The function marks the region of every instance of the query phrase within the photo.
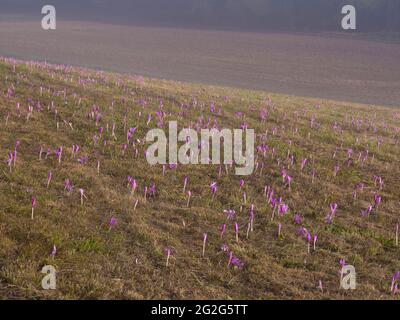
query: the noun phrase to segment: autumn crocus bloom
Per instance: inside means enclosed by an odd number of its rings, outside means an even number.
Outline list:
[[[317,235],[314,235],[313,238],[313,249],[315,252],[316,248],[316,243],[318,238]]]
[[[226,224],[223,224],[220,229],[220,233],[221,231],[220,235],[221,239],[226,231]]]
[[[337,203],[332,203],[334,204],[330,204],[331,214],[334,215],[336,214],[337,207],[338,207]]]
[[[286,170],[284,169],[281,170],[282,181],[284,182],[287,176]]]
[[[250,208],[249,226],[251,231],[253,232],[254,220],[254,209],[255,207],[253,203]]]
[[[150,195],[154,197],[156,193],[156,185],[153,183],[151,187],[149,189]]]
[[[290,192],[291,190],[291,186],[292,180],[293,180],[291,176],[288,175],[286,178],[286,179],[288,186]]]
[[[208,238],[208,234],[207,233],[203,233],[203,244],[202,257],[206,256],[205,255],[205,251],[206,243]]]
[[[80,147],[77,145],[73,145],[72,148],[72,158],[75,158],[77,153],[80,151]]]
[[[56,245],[53,245],[52,251],[50,255],[53,260],[54,260],[57,250]]]
[[[31,218],[33,221],[34,217],[34,210],[37,204],[36,198],[34,197],[32,197],[31,204],[32,209],[31,214]]]
[[[343,270],[346,264],[345,259],[341,259],[340,258],[339,263],[341,267],[340,271],[341,279],[343,279]]]
[[[299,225],[302,223],[302,219],[300,215],[299,214],[295,214],[294,217],[294,222]]]
[[[186,177],[184,178],[183,189],[183,193],[185,193],[188,181],[188,177]]]
[[[14,157],[14,153],[13,152],[9,152],[8,157],[7,163],[9,167],[10,173],[12,170],[12,166]]]
[[[301,170],[303,170],[306,165],[308,160],[307,159],[307,158],[303,159],[302,158],[301,165]]]
[[[128,177],[128,186],[130,186],[131,190],[131,194],[134,194],[137,187],[137,183],[136,180],[129,176]]]
[[[362,183],[357,183],[355,186],[353,194],[353,198],[356,199],[357,197],[357,193],[358,191],[362,192],[364,188],[364,184]]]
[[[312,238],[310,233],[308,233],[306,238],[307,244],[307,250],[309,254],[310,252],[310,246],[311,240]]]
[[[228,220],[233,220],[236,216],[236,211],[234,210],[228,209],[230,210],[224,210],[224,214],[225,213]]]
[[[287,213],[289,208],[288,205],[284,204],[281,204],[279,207],[279,215],[283,216],[284,215]]]
[[[61,163],[61,160],[63,149],[61,145],[57,150],[56,153],[57,159],[58,157],[58,162]]]
[[[15,166],[17,158],[17,150],[20,145],[21,142],[18,139],[15,144],[14,152],[13,157],[13,162],[14,166]]]
[[[192,193],[189,189],[188,194],[187,203],[187,207],[189,207],[192,194]]]
[[[146,186],[145,185],[144,192],[144,200],[146,203],[147,199],[148,187]]]
[[[371,205],[370,204],[366,210],[361,210],[361,214],[363,217],[367,217],[371,214],[373,210],[373,206]]]
[[[392,295],[396,295],[396,294],[398,291],[398,287],[400,276],[400,271],[396,272],[392,278],[391,289],[391,291]]]
[[[217,182],[212,182],[210,185],[210,187],[212,195],[212,200],[213,200],[218,189],[217,184]]]
[[[231,264],[234,268],[235,267],[239,269],[242,269],[244,265],[236,256],[234,256],[233,252],[231,252],[229,253],[229,257],[228,268]]]
[[[117,219],[115,217],[111,217],[109,221],[109,226],[110,228],[116,225],[117,223]]]
[[[229,246],[227,244],[223,244],[221,247],[221,251],[224,252],[228,252],[229,250]]]
[[[318,288],[322,291],[323,291],[323,287],[322,280],[319,280],[319,283]]]
[[[165,248],[164,251],[165,252],[167,256],[166,263],[166,267],[170,266],[169,265],[169,260],[172,253],[172,249],[170,248]]]
[[[306,228],[302,227],[301,227],[298,232],[304,238],[307,243],[307,249],[308,253],[310,253],[310,249],[312,237],[310,233]],[[316,241],[316,239],[314,236],[314,241]]]
[[[81,205],[83,205],[83,199],[88,197],[85,196],[85,190],[81,188],[80,187],[79,191],[81,198]]]
[[[340,169],[340,166],[339,165],[335,165],[334,170],[334,176],[338,176],[337,175]]]
[[[239,227],[237,222],[236,221],[234,226],[235,228],[236,242],[239,242]]]
[[[332,212],[328,213],[328,214],[325,218],[325,222],[327,223],[331,223],[333,220],[336,214],[337,208],[338,207],[337,203],[333,203],[331,204],[330,205],[330,211]]]
[[[374,197],[375,206],[379,206],[379,203],[380,205],[382,199],[381,196],[380,196],[377,194],[375,194]]]
[[[47,188],[49,188],[50,183],[52,179],[52,174],[51,170],[48,174],[47,184]]]
[[[64,188],[66,191],[70,193],[71,191],[72,193],[73,187],[73,186],[70,180],[68,179],[66,179],[64,184]]]

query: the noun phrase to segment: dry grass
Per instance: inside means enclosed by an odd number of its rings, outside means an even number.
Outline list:
[[[12,61],[0,61],[0,68],[0,194],[0,298],[75,299],[157,299],[390,299],[390,277],[400,269],[399,249],[394,242],[395,226],[399,218],[399,113],[395,109],[332,102],[247,91],[147,79],[79,69],[18,63],[14,72]],[[177,119],[180,127],[195,123],[199,116],[215,118],[220,127],[237,128],[243,122],[235,113],[241,111],[249,127],[256,129],[259,143],[268,129],[267,146],[276,148],[276,158],[257,156],[264,168],[245,178],[248,202],[244,205],[239,187],[240,177],[234,175],[232,170],[218,178],[218,166],[179,166],[163,175],[161,166],[149,166],[144,157],[145,145],[137,142],[138,157],[131,145],[124,156],[120,147],[125,141],[123,118],[127,108],[127,127],[139,127],[135,137],[142,141],[149,128],[156,127],[155,112],[160,109],[160,99],[164,100],[165,121]],[[341,257],[356,267],[358,287],[353,291],[339,290],[339,261]],[[291,207],[288,214],[271,222],[271,211],[263,191],[267,184]],[[304,227],[318,235],[317,250],[308,255],[306,243],[297,234],[293,213],[302,214]],[[368,218],[362,217],[360,211],[368,205],[377,189],[373,181],[373,175],[382,177],[385,183],[380,209]],[[220,239],[219,228],[226,220],[223,209],[236,209],[240,228],[240,242],[236,243],[233,227],[230,222],[224,239]],[[57,268],[57,291],[41,290],[41,267],[48,263]],[[228,256],[219,249],[225,242],[244,263],[244,269],[227,268]],[[41,145],[54,151],[59,145],[64,147],[63,159],[60,165],[53,155],[39,162],[38,156]],[[82,165],[70,158],[73,143],[82,146],[81,155],[89,155],[88,165]],[[10,174],[6,161],[17,140],[21,141],[16,165]],[[245,239],[250,203],[255,203],[255,229]],[[338,214],[330,226],[323,221],[332,202],[338,202]],[[99,106],[103,117],[98,127],[87,115],[94,104]],[[189,176],[188,190],[193,192],[192,204],[188,209],[182,189],[184,176]],[[283,183],[279,173],[283,165],[294,179],[291,192]],[[143,188],[155,182],[158,194],[144,202]],[[139,190],[132,196],[126,186],[128,174],[138,180]],[[315,181],[311,181],[311,161],[302,172],[299,165],[302,158],[314,159]],[[355,201],[351,195],[357,182],[365,183],[365,189]],[[217,180],[219,188],[216,199],[211,203],[209,184]],[[203,231],[210,235],[205,258],[201,257]],[[170,266],[165,268],[165,247],[174,248]],[[93,137],[101,126],[105,129],[99,144],[94,146]],[[38,200],[34,221],[30,216],[32,195]],[[260,108],[268,109],[269,114],[267,123],[259,121]],[[70,195],[63,189],[66,178],[76,187]],[[78,188],[85,188],[88,199],[81,206]],[[347,150],[354,148],[353,164],[346,166]],[[370,154],[365,163],[357,160],[359,153],[367,149]],[[45,188],[49,170],[55,175],[49,189]],[[112,216],[118,219],[117,225],[109,230],[108,221]],[[213,101],[221,112],[212,115],[209,106]],[[49,255],[54,243],[58,249],[54,262]],[[117,142],[110,136],[113,121],[116,125]],[[277,238],[277,222],[282,223],[283,237]],[[32,116],[27,122],[28,104],[35,106]],[[332,176],[335,164],[340,164],[341,169],[337,177]],[[288,150],[296,158],[292,167],[287,157]],[[8,99],[5,92],[13,86],[15,95]],[[352,120],[363,121],[359,129],[352,125]],[[147,128],[146,121],[150,112],[154,118]],[[324,291],[317,289],[319,280],[323,281]],[[310,128],[310,117],[315,117],[315,126]],[[101,164],[100,175],[96,169],[98,159]],[[137,103],[143,99],[148,103],[145,107]],[[377,138],[382,139],[382,146],[377,145]],[[333,131],[334,122],[341,128]],[[140,203],[134,211],[135,200]],[[331,157],[337,147],[336,158]]]

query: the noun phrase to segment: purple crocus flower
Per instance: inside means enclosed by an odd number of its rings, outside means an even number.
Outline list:
[[[34,217],[34,209],[36,208],[37,202],[35,197],[32,197],[31,202],[31,218],[33,221]]]
[[[228,209],[230,210],[224,210],[224,212],[226,215],[228,220],[234,220],[236,216],[236,211],[234,210]]]
[[[78,163],[82,164],[80,165],[85,165],[87,164],[89,160],[88,156],[83,156],[77,159]]]
[[[223,244],[221,247],[221,251],[224,252],[228,252],[229,250],[229,246],[227,244]]]
[[[381,196],[380,196],[377,194],[374,195],[374,199],[375,205],[376,207],[380,205],[378,204],[380,204],[382,199]]]
[[[49,188],[50,183],[52,179],[53,174],[52,174],[51,170],[48,174],[47,184],[47,188]]]
[[[236,242],[239,242],[239,227],[237,222],[235,222],[234,227],[235,228]]]
[[[10,172],[12,171],[12,167],[14,156],[14,152],[9,152],[8,157],[7,163],[9,167]]]
[[[217,182],[212,182],[210,185],[211,191],[214,195],[217,191]]]
[[[283,216],[284,215],[288,212],[289,206],[285,204],[280,204],[279,209],[279,215]]]
[[[75,158],[77,154],[80,150],[80,147],[77,145],[73,145],[72,148],[72,158]]]
[[[313,236],[313,249],[315,252],[316,248],[316,243],[318,238],[316,234]]]
[[[37,204],[36,198],[34,197],[32,197],[32,202],[31,200],[32,208],[35,208]]]
[[[302,227],[301,226],[298,230],[298,234],[307,241],[311,241],[311,236],[309,232],[306,228]]]
[[[50,255],[53,260],[54,260],[55,256],[57,252],[56,244],[55,246],[54,244]]]
[[[287,175],[286,177],[286,181],[288,185],[289,191],[291,191],[291,185],[293,178],[291,176]]]
[[[212,195],[212,200],[213,200],[216,194],[218,189],[217,182],[212,182],[210,185],[210,187]]]
[[[394,297],[398,291],[398,287],[400,276],[400,271],[399,271],[395,273],[392,278],[391,288],[391,292]]]
[[[144,199],[146,203],[147,200],[148,188],[146,185],[144,188]]]
[[[203,244],[202,257],[206,256],[205,255],[205,251],[206,243],[208,238],[208,234],[207,233],[203,233]]]
[[[169,260],[172,254],[172,249],[167,247],[167,248],[164,249],[164,251],[167,256],[166,263],[166,267],[170,266],[169,265]]]
[[[109,226],[110,228],[116,225],[117,223],[117,219],[115,217],[111,217],[109,221]]]
[[[229,253],[229,257],[228,268],[231,264],[234,268],[235,267],[239,269],[242,269],[244,265],[236,256],[234,256],[233,252],[231,252]]]
[[[339,165],[335,165],[334,170],[334,176],[338,176],[337,175],[340,170],[340,166]]]
[[[185,193],[188,181],[188,177],[187,176],[184,178],[183,189],[183,193]]]
[[[334,204],[330,204],[331,214],[334,215],[336,214],[337,208],[338,207],[337,203],[332,203]]]
[[[343,279],[343,269],[346,265],[345,259],[341,258],[339,261],[340,267],[341,265],[340,271],[341,279]]]
[[[302,223],[302,219],[300,215],[299,214],[295,214],[294,217],[294,222],[299,225]]]
[[[58,162],[61,163],[61,160],[63,149],[61,145],[56,151],[56,155],[58,159]]]
[[[187,203],[187,207],[189,207],[191,198],[192,197],[192,193],[190,190],[186,193],[188,194]]]
[[[223,224],[220,229],[220,233],[221,231],[220,236],[222,238],[226,231],[226,224]]]
[[[67,192],[71,193],[73,189],[73,186],[70,180],[68,179],[66,179],[64,185],[64,187]]]
[[[308,158],[304,158],[303,160],[302,158],[301,165],[301,170],[303,170],[304,169],[306,165],[308,160],[306,159]]]
[[[87,199],[86,195],[85,194],[85,190],[81,188],[80,187],[79,191],[81,199],[81,205],[83,205],[83,201],[85,201],[82,199],[86,198]]]
[[[137,190],[137,184],[136,180],[131,177],[128,177],[128,185],[130,185],[132,195],[133,193],[134,195],[136,188]]]
[[[363,217],[367,217],[371,214],[373,210],[373,206],[371,205],[370,204],[366,210],[361,210],[361,214]]]
[[[328,223],[332,223],[333,220],[336,214],[337,208],[338,207],[337,203],[334,203],[330,204],[330,213],[328,213],[328,214],[325,218],[325,222]]]

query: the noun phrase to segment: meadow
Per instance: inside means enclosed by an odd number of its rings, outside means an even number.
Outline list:
[[[393,108],[273,94],[265,92],[155,79],[66,66],[0,58],[0,233],[0,299],[32,298],[37,299],[398,299],[399,259],[400,111]],[[256,134],[255,170],[251,176],[236,176],[230,165],[149,165],[145,157],[145,135],[151,128],[165,128],[171,120],[176,120],[180,128],[253,128]],[[340,288],[341,269],[352,264],[357,271],[357,288],[351,291]],[[57,290],[41,289],[41,268],[51,264],[57,271]]]

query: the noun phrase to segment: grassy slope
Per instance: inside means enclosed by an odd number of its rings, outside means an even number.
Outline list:
[[[77,69],[18,63],[15,72],[11,61],[0,61],[0,278],[0,297],[5,298],[204,298],[390,298],[390,283],[393,272],[400,270],[399,249],[394,242],[395,225],[399,217],[399,114],[397,110],[275,95],[263,93],[137,78]],[[160,166],[149,167],[144,157],[145,146],[138,142],[138,157],[133,156],[133,146],[122,156],[121,145],[126,141],[123,123],[124,111],[128,109],[128,127],[139,126],[135,137],[142,140],[148,129],[157,126],[154,118],[162,98],[165,110],[168,114],[165,121],[178,119],[180,127],[186,127],[202,116],[216,118],[220,127],[237,128],[243,122],[234,113],[243,111],[246,123],[260,135],[268,131],[268,145],[277,149],[277,157],[258,158],[265,164],[264,171],[245,178],[248,201],[240,212],[243,200],[238,177],[231,171],[218,179],[218,166],[180,166],[163,174]],[[271,209],[262,193],[265,185],[271,185],[290,207],[289,214],[270,222]],[[357,268],[358,286],[354,292],[339,290],[339,261],[342,257]],[[376,188],[373,181],[374,174],[386,181],[378,214],[364,219],[359,213],[370,203]],[[317,250],[308,255],[305,241],[296,234],[297,227],[293,221],[295,211],[303,216],[303,226],[318,235]],[[240,240],[237,245],[231,222],[223,241],[219,236],[219,226],[226,221],[222,210],[232,208],[239,212]],[[41,289],[41,267],[47,264],[53,264],[58,272],[58,290],[49,292]],[[296,158],[295,165],[287,170],[293,178],[292,192],[285,187],[279,174],[281,167],[288,166],[288,140],[293,142],[290,151]],[[228,256],[219,249],[225,242],[244,263],[243,270],[227,268]],[[63,159],[60,165],[53,155],[39,162],[38,155],[41,145],[54,151],[59,145],[64,147]],[[355,161],[359,152],[369,149],[370,156],[364,165],[356,161],[348,167],[345,163],[349,146],[355,150]],[[17,140],[21,141],[16,166],[11,174],[6,163],[7,155]],[[89,163],[83,166],[70,158],[73,143],[82,146],[81,155],[89,155]],[[256,207],[254,232],[245,240],[250,203]],[[331,202],[337,202],[340,208],[332,225],[323,222]],[[99,127],[87,116],[93,104],[99,105],[103,117]],[[182,193],[183,178],[189,176],[188,189],[193,192],[192,206],[186,209],[186,195]],[[143,188],[155,182],[158,195],[144,203]],[[299,163],[303,157],[314,160],[317,177],[311,184],[311,161],[302,172]],[[126,185],[128,175],[137,179],[140,190],[132,197]],[[365,190],[355,202],[351,195],[357,182],[365,182]],[[100,141],[107,140],[107,146],[92,144],[100,126],[106,128]],[[219,189],[216,199],[211,203],[209,184],[218,180]],[[170,266],[166,269],[164,247],[172,247],[174,251]],[[210,234],[205,258],[201,258],[203,232]],[[64,179],[70,179],[76,188],[71,195],[64,191]],[[267,124],[258,120],[261,107],[270,110]],[[113,140],[106,127],[115,121],[118,140]],[[34,221],[30,216],[32,195],[38,200]],[[85,188],[88,198],[81,207],[78,188]],[[27,122],[28,98],[35,107],[32,117]],[[209,112],[212,101],[223,111],[215,115]],[[50,189],[46,188],[47,174],[51,170],[54,176]],[[109,231],[108,221],[113,216],[118,219],[117,225]],[[351,123],[352,117],[364,121],[358,130]],[[5,94],[12,85],[16,88],[14,97],[8,99]],[[310,128],[310,119],[314,114],[320,129]],[[54,261],[48,256],[54,243],[58,250]],[[277,223],[282,223],[283,238],[277,239]],[[341,169],[337,177],[333,176],[334,164],[339,164]],[[148,113],[154,114],[151,124],[146,127]],[[100,174],[96,174],[97,159],[101,162]],[[316,289],[321,278],[325,291]],[[343,131],[331,129],[336,121]],[[148,103],[145,107],[138,103],[142,98]],[[267,106],[267,97],[272,98],[272,106]],[[44,109],[38,112],[37,100]],[[19,116],[16,106],[19,101],[21,105]],[[337,146],[338,150],[335,160],[332,155]],[[377,138],[384,142],[378,149]],[[137,209],[133,209],[137,198],[139,202]]]

